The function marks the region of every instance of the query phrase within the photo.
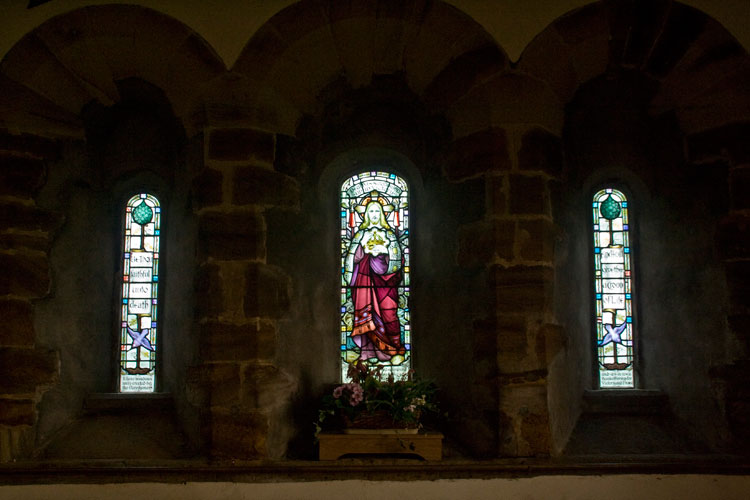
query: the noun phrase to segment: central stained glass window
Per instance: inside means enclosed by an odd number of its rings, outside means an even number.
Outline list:
[[[144,193],[133,196],[127,203],[125,209],[123,252],[122,290],[121,294],[119,336],[119,392],[154,392],[156,388],[157,322],[161,225],[161,209],[158,199],[152,195]]]
[[[409,301],[410,287],[409,214],[408,186],[403,179],[392,173],[373,171],[353,175],[342,184],[340,209],[341,265],[341,378],[346,382],[348,364],[360,361],[375,367],[380,366],[382,377],[392,375],[398,379],[406,376],[411,364],[411,342]]]

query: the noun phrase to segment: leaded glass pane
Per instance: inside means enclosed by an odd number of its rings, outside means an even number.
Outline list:
[[[119,391],[124,392],[155,392],[155,371],[157,344],[157,319],[159,268],[158,269],[161,210],[159,202],[153,195],[144,193],[133,196],[127,203],[125,211],[121,308],[119,332]]]
[[[382,376],[393,374],[396,378],[405,377],[411,364],[410,354],[411,344],[409,299],[410,292],[409,211],[407,183],[392,173],[372,171],[355,175],[344,182],[341,188],[340,219],[341,251],[341,345],[341,366],[342,380],[346,380],[348,363],[361,360],[373,366],[382,366]]]
[[[634,388],[634,330],[632,308],[632,267],[630,250],[628,203],[623,193],[615,189],[609,188],[597,192],[593,199],[594,261],[595,279],[594,277],[597,351],[599,388]]]

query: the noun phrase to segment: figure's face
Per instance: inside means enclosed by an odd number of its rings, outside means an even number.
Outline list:
[[[375,224],[379,223],[380,219],[380,211],[378,205],[372,204],[367,210],[367,216],[369,220],[370,224]]]

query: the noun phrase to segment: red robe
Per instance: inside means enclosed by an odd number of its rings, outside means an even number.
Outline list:
[[[374,256],[365,253],[361,245],[355,250],[353,275],[351,280],[354,315],[352,338],[361,351],[360,359],[365,360],[376,357],[379,361],[388,361],[395,355],[402,355],[406,352],[400,341],[400,323],[397,316],[398,300],[398,286],[403,278],[400,270],[389,274],[384,274],[388,269],[388,254]]]

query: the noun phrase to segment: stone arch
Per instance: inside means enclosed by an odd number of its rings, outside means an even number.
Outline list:
[[[480,25],[454,7],[440,1],[335,2],[327,0],[299,2],[279,12],[253,35],[233,66],[232,71],[264,82],[293,104],[299,114],[316,114],[319,108],[318,94],[331,83],[341,79],[354,89],[368,86],[376,75],[403,74],[408,85],[417,95],[443,94],[442,89],[452,86],[467,87],[464,75],[447,82],[446,73],[456,73],[467,65],[475,66],[473,78],[481,77],[486,66],[501,69],[509,67],[506,54]]]
[[[556,263],[558,288],[581,273],[570,273],[570,256],[577,251],[574,239],[587,237],[587,232],[571,223],[570,202],[586,184],[606,170],[610,179],[623,181],[635,175],[643,184],[642,240],[649,247],[642,260],[643,270],[652,280],[645,284],[645,296],[657,296],[669,288],[663,267],[660,276],[650,267],[668,247],[684,248],[683,261],[704,259],[693,248],[731,250],[732,258],[725,261],[726,285],[721,264],[701,273],[686,273],[688,286],[734,297],[733,278],[743,266],[734,259],[746,258],[746,218],[739,213],[746,204],[737,197],[748,160],[739,138],[746,133],[750,112],[750,97],[746,85],[750,60],[745,50],[720,24],[701,11],[677,2],[617,2],[589,4],[556,20],[527,47],[519,61],[518,69],[546,85],[566,107],[563,132],[566,190],[561,192],[554,220],[567,228]],[[651,382],[668,392],[681,434],[678,447],[695,446],[726,447],[725,430],[718,424],[713,435],[697,436],[691,428],[695,421],[719,421],[720,411],[689,415],[688,406],[707,407],[706,401],[694,402],[709,393],[712,385],[731,388],[726,392],[727,426],[732,428],[731,408],[735,408],[741,368],[747,366],[747,327],[726,315],[727,330],[717,327],[726,313],[710,306],[714,301],[705,298],[705,314],[682,329],[699,343],[710,330],[744,346],[735,353],[725,352],[720,342],[705,346],[719,362],[711,376],[686,371],[693,379],[689,384],[651,359],[646,366]],[[703,362],[700,354],[690,355],[681,345],[667,346],[652,338],[652,347],[645,355],[685,357],[685,366]],[[575,408],[581,398],[569,390],[576,385],[569,380],[551,391],[550,408]],[[690,205],[684,214],[692,223],[690,235],[679,229],[681,221],[660,219],[670,206]],[[586,448],[583,435],[574,430],[567,453]],[[652,311],[648,324],[652,329],[670,322]],[[681,390],[680,384],[707,389],[703,395]],[[555,422],[570,422],[577,417],[556,412]],[[559,425],[552,432],[564,443],[566,431]],[[559,381],[566,378],[560,376],[561,357],[552,369]],[[576,334],[569,317],[565,322],[569,338]],[[741,426],[735,425],[734,436],[748,436]],[[597,403],[584,400],[583,413]],[[714,326],[709,328],[700,320],[710,317]],[[724,236],[714,241],[716,226]],[[656,332],[647,328],[643,340]],[[735,301],[734,311],[746,310]],[[588,374],[569,374],[585,380]]]
[[[518,69],[543,81],[557,94],[563,103],[569,102],[582,84],[600,75],[614,76],[623,71],[637,72],[654,81],[658,88],[649,102],[649,112],[656,115],[674,111],[682,131],[691,133],[744,119],[750,114],[750,97],[741,88],[747,77],[749,60],[745,49],[723,26],[703,12],[678,2],[666,1],[648,2],[593,3],[568,13],[552,23],[527,46],[518,63]]]
[[[1,176],[12,181],[9,196],[2,201],[3,210],[18,210],[22,216],[4,225],[4,232],[25,234],[39,228],[39,238],[16,238],[2,252],[8,266],[18,270],[18,279],[34,284],[32,290],[7,305],[18,311],[18,321],[28,326],[14,356],[36,359],[44,375],[11,389],[27,404],[6,437],[19,444],[7,451],[13,457],[45,449],[53,457],[77,452],[61,445],[67,437],[57,432],[80,416],[83,400],[93,392],[107,391],[106,376],[93,379],[91,367],[107,357],[107,343],[95,343],[84,356],[50,338],[51,325],[62,318],[75,322],[83,313],[87,326],[100,333],[108,331],[112,266],[107,263],[110,252],[120,243],[107,229],[115,227],[107,217],[112,207],[109,202],[126,184],[137,189],[158,184],[178,207],[188,207],[189,178],[185,175],[186,155],[185,127],[193,136],[192,119],[196,116],[195,99],[207,82],[226,72],[223,63],[203,39],[184,24],[148,8],[124,5],[86,7],[52,18],[26,35],[8,52],[0,64],[0,106],[2,118]],[[88,311],[66,306],[61,298],[62,280],[71,276],[60,272],[65,265],[50,255],[54,244],[58,255],[73,256],[72,244],[92,248],[91,259],[70,259],[75,276],[92,270],[102,278],[95,294],[104,300]],[[189,290],[195,262],[189,248],[195,240],[189,235],[184,246],[171,260],[188,271],[174,276],[174,289]],[[184,342],[174,356],[170,375],[176,374],[175,386],[179,388],[195,342]],[[179,309],[188,297],[173,294],[172,322],[175,329],[192,318]],[[187,229],[193,224],[190,211],[173,210],[172,222]],[[114,441],[93,439],[90,444],[109,443],[106,453],[121,453]],[[176,397],[178,410],[183,415],[190,410],[184,394]],[[72,383],[71,369],[81,369],[83,384]],[[83,430],[88,424],[85,420],[75,423]],[[80,294],[82,290],[75,287],[69,298]],[[34,347],[43,344],[53,352]],[[95,231],[85,231],[88,223]]]
[[[179,21],[149,8],[127,5],[105,5],[84,7],[48,20],[21,39],[7,54],[0,65],[0,80],[3,86],[3,104],[10,103],[11,114],[4,116],[6,126],[11,130],[30,132],[50,136],[82,137],[83,132],[80,114],[85,105],[94,100],[107,107],[120,100],[116,82],[129,78],[140,78],[162,89],[173,107],[176,115],[186,122],[193,111],[194,98],[208,81],[225,72],[224,63],[203,38]],[[18,100],[24,104],[14,109],[12,103]]]

